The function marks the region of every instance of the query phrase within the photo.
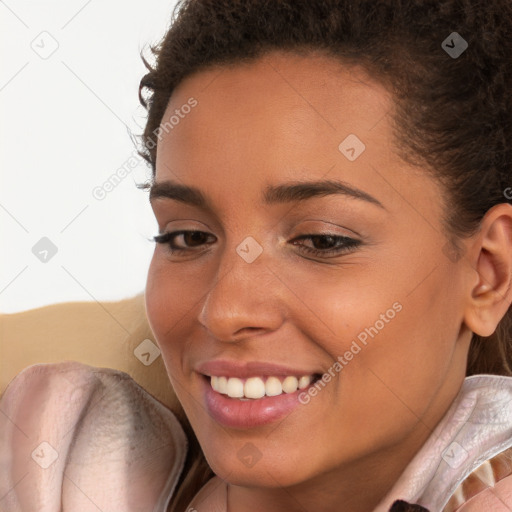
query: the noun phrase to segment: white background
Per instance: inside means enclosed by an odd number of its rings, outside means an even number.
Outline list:
[[[11,313],[63,301],[119,300],[143,291],[154,244],[150,239],[158,230],[148,200],[148,193],[135,187],[150,178],[150,170],[142,158],[120,183],[100,201],[92,193],[121,168],[136,154],[129,130],[135,135],[142,133],[145,111],[138,103],[138,84],[145,71],[139,53],[150,56],[148,44],[159,42],[170,22],[176,0],[54,0],[50,1],[0,0],[1,49],[0,90],[1,147],[0,154],[0,313]],[[33,247],[45,236],[58,248],[56,254],[44,253],[45,246],[39,247],[39,257],[33,253]]]

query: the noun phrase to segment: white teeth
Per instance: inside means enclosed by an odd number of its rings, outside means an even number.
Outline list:
[[[217,387],[219,389],[215,390],[223,394],[227,394],[227,383],[228,379],[226,377],[222,376],[220,376],[219,378],[218,376]]]
[[[287,393],[292,393],[296,391],[297,391],[298,385],[298,380],[296,377],[292,376],[287,376],[284,380],[282,384],[283,391]]]
[[[244,397],[244,385],[241,380],[237,378],[232,377],[227,380],[227,395],[233,398],[240,397]]]
[[[282,394],[282,386],[280,380],[276,377],[268,377],[265,383],[265,394],[268,396],[276,396]]]
[[[249,398],[255,399],[263,397],[265,394],[266,388],[265,390],[265,385],[261,378],[257,377],[252,377],[247,379],[243,387],[244,391],[244,397]]]
[[[256,377],[251,377],[244,380],[234,377],[228,378],[224,376],[211,376],[210,380],[212,388],[219,393],[227,395],[232,398],[238,398],[242,400],[251,399],[258,399],[267,396],[277,396],[283,393],[292,393],[299,389],[303,389],[309,386],[313,379],[312,375],[303,375],[298,378],[294,376],[287,376],[283,379],[275,376],[271,376],[266,378]]]
[[[300,377],[298,384],[299,389],[303,389],[307,387],[308,387],[311,382],[311,376],[308,375]]]

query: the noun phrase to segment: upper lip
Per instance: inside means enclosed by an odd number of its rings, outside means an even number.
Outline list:
[[[220,359],[203,362],[197,365],[196,371],[205,375],[212,376],[225,376],[242,378],[246,378],[254,376],[267,376],[288,375],[293,376],[314,375],[316,372],[304,369],[297,369],[282,365],[269,362],[264,362],[254,361],[246,362]]]

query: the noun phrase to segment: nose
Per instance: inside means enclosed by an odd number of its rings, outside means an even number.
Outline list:
[[[265,251],[257,259],[249,263],[241,257],[234,248],[226,249],[218,266],[212,285],[206,295],[198,317],[199,321],[214,338],[221,341],[238,341],[245,338],[270,331],[277,330],[283,322],[285,317],[282,285],[267,265]]]

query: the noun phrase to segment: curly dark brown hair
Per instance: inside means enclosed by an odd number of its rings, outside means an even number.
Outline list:
[[[446,195],[444,199],[444,227],[451,253],[460,258],[460,245],[457,241],[476,232],[485,213],[494,205],[509,201],[504,192],[512,183],[512,1],[503,0],[183,0],[178,2],[172,16],[172,22],[161,43],[151,49],[156,63],[152,66],[142,57],[149,71],[140,81],[139,96],[141,104],[148,109],[148,119],[142,138],[140,154],[151,165],[154,178],[158,130],[173,90],[186,76],[213,66],[225,66],[248,62],[272,50],[305,54],[320,51],[344,64],[361,66],[392,93],[394,101],[392,120],[398,154],[408,163],[421,166],[443,185]],[[468,357],[467,375],[482,373],[512,375],[512,313],[510,308],[490,337],[473,336]],[[212,475],[187,424],[192,441],[191,454],[172,504],[172,511],[183,510],[189,497]],[[455,58],[441,46],[456,31],[468,44],[467,50]]]

